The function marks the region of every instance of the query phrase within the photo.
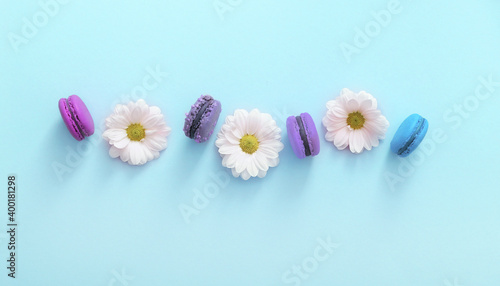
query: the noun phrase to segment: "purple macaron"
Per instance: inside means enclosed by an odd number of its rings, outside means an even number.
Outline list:
[[[83,101],[76,95],[72,95],[67,99],[62,97],[59,101],[59,107],[60,113],[65,124],[70,133],[75,139],[79,141],[83,140],[87,136],[91,136],[94,132],[94,122],[91,115]]]
[[[186,114],[185,124],[183,129],[186,136],[194,140],[199,143],[206,142],[213,133],[221,112],[221,103],[209,95],[202,95],[191,108],[190,112]]]
[[[303,113],[298,116],[292,116],[288,117],[287,122],[287,127],[288,135],[292,148],[294,152],[298,158],[302,159],[309,156],[315,156],[319,154],[320,150],[320,142],[317,130],[313,120],[309,113]]]

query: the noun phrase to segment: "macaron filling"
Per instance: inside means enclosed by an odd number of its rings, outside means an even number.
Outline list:
[[[82,137],[82,138],[87,135],[86,134],[80,125],[79,121],[74,111],[73,111],[74,109],[71,103],[68,99],[64,99],[64,102],[67,108],[68,112],[71,117],[71,118],[76,124],[73,125],[77,127],[79,133]]]
[[[409,139],[398,151],[397,155],[402,155],[413,143],[421,132],[424,127],[425,123],[425,119],[423,118],[422,117],[419,121],[417,126],[415,130]]]
[[[296,116],[296,120],[299,128],[299,133],[305,149],[305,153],[306,157],[309,156],[311,156],[311,150],[307,136],[305,127],[302,119],[301,116]]]
[[[214,100],[215,99],[211,99],[203,104],[203,106],[201,107],[192,123],[190,130],[190,134],[189,138],[193,139],[195,138],[195,134],[197,130],[201,124],[201,122],[203,115],[207,109],[212,103]]]

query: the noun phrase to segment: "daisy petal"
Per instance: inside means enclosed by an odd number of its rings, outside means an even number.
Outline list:
[[[125,148],[121,149],[120,154],[120,159],[124,162],[128,162],[130,159],[130,150],[128,146],[128,144]]]
[[[263,154],[258,150],[258,151],[253,154],[252,154],[254,158],[254,163],[255,161],[256,167],[260,170],[266,171],[270,168],[269,167],[267,164],[267,159],[265,155]]]
[[[249,163],[249,156],[251,155],[245,154],[244,156],[240,156],[239,161],[238,159],[235,163],[235,168],[238,173],[240,173],[242,172],[248,167]]]
[[[150,114],[161,114],[161,111],[159,107],[155,106],[150,106],[149,110]]]
[[[246,169],[252,177],[256,177],[258,174],[259,169],[257,168],[256,163],[253,157],[250,157],[249,162],[248,160],[248,165]]]
[[[151,129],[155,128],[156,125],[157,127],[158,122],[162,121],[163,120],[163,116],[160,114],[152,114],[154,115],[149,115],[145,116],[144,120],[141,122],[144,128],[147,129]]]
[[[237,152],[242,149],[240,147],[236,145],[231,145],[227,144],[225,145],[220,147],[219,149],[219,153],[221,154],[228,155]]]
[[[113,114],[106,119],[106,126],[110,128],[113,128],[126,129],[130,124],[129,120],[126,119],[125,116],[117,114]]]
[[[266,176],[267,172],[267,169],[266,171],[260,170],[259,169],[258,177],[260,178],[264,178]]]
[[[233,169],[235,168],[231,169],[233,177],[234,177],[236,178],[240,176],[240,173],[237,173],[235,169]]]
[[[363,138],[360,130],[353,130],[355,131],[351,132],[349,139],[349,147],[351,152],[356,153],[361,153],[363,149],[364,141],[363,143]]]
[[[333,139],[334,145],[338,148],[336,149],[342,150],[346,148],[349,144],[349,137],[351,132],[346,126],[345,128],[338,130],[336,134],[334,136],[334,141]]]
[[[256,108],[249,113],[246,126],[246,134],[252,134],[250,135],[257,134],[255,133],[259,130],[260,124],[260,117],[261,117],[259,112]]]
[[[128,137],[123,138],[122,140],[114,142],[113,144],[116,148],[121,149],[122,149],[128,145],[131,141]]]
[[[130,116],[132,123],[138,123],[142,121],[142,115],[143,115],[141,110],[140,107],[136,106],[135,106],[132,111]]]
[[[225,155],[228,157],[226,165],[226,167],[231,168],[236,168],[236,164],[241,161],[244,160],[244,154],[241,152],[237,152],[229,155]]]
[[[125,129],[118,129],[112,128],[114,129],[108,129],[103,132],[103,138],[109,141],[111,141],[115,142],[120,141],[126,137],[127,137],[127,133]]]
[[[241,178],[244,180],[248,180],[251,176],[247,170],[244,170],[241,174]]]
[[[358,110],[359,108],[359,104],[357,100],[355,99],[349,99],[347,102],[346,110],[348,114],[352,112],[354,112]]]
[[[129,163],[133,165],[142,165],[140,164],[144,161],[142,160],[146,160],[145,155],[139,142],[135,141],[134,141],[129,145],[130,151],[130,159]]]
[[[113,146],[111,146],[109,150],[109,153],[110,157],[115,158],[119,157],[121,152],[121,150]]]

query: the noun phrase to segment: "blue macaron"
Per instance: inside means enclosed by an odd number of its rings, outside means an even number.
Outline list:
[[[406,118],[400,126],[395,134],[390,146],[391,151],[402,157],[406,157],[410,155],[419,145],[425,137],[428,129],[429,124],[427,120],[421,116],[417,114],[413,114]]]

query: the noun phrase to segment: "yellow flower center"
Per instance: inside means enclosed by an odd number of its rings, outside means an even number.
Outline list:
[[[355,129],[360,129],[364,126],[365,120],[364,116],[359,112],[357,111],[355,112],[349,113],[346,122],[347,120],[347,123],[352,129],[357,130]]]
[[[254,135],[246,135],[242,137],[240,141],[240,147],[242,150],[244,152],[248,154],[252,154],[258,150],[259,144],[258,140],[257,139]]]
[[[145,131],[144,127],[140,124],[139,123],[136,123],[129,125],[127,129],[126,130],[128,138],[133,141],[139,141],[145,138]]]

